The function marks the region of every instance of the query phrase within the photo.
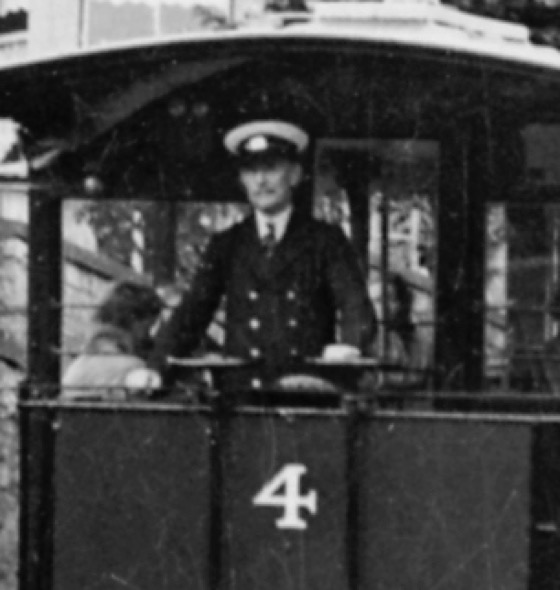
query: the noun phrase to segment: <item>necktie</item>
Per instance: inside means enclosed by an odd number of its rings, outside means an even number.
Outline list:
[[[276,245],[275,228],[273,223],[267,223],[266,225],[267,233],[263,236],[262,240],[262,244],[265,249],[266,256],[269,257],[273,254],[274,248]]]

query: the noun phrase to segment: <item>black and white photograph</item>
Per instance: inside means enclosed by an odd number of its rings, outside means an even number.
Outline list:
[[[0,0],[0,590],[560,590],[560,0]]]

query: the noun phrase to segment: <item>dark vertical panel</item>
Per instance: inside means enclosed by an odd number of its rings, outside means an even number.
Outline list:
[[[226,450],[228,442],[228,425],[227,412],[223,411],[222,405],[223,399],[215,398],[211,420],[210,474],[209,484],[210,488],[209,557],[210,568],[209,575],[209,590],[219,590],[222,582],[224,556],[222,542],[224,528],[223,515],[223,500],[224,496],[223,485],[223,464],[222,457]]]
[[[54,578],[56,590],[74,590],[78,588],[101,590],[132,588],[139,590],[183,590],[187,588],[209,589],[209,569],[213,565],[208,563],[210,494],[209,485],[209,424],[206,417],[192,413],[136,412],[132,411],[96,412],[61,410],[59,414],[55,469],[56,474]]]
[[[530,590],[560,590],[560,426],[556,424],[546,424],[534,427],[533,457],[532,519],[533,523],[531,541],[531,571]]]
[[[380,173],[380,163],[377,157],[371,152],[355,150],[331,149],[329,157],[333,160],[336,170],[337,183],[344,188],[347,195],[351,212],[350,222],[351,226],[351,241],[358,255],[364,271],[368,269],[369,221],[369,185],[372,178],[376,178]]]
[[[360,509],[359,500],[362,488],[362,481],[360,468],[361,448],[363,444],[361,437],[364,430],[361,426],[360,412],[358,406],[348,404],[347,429],[346,449],[347,457],[346,468],[347,494],[346,546],[348,569],[348,590],[359,590],[361,576],[360,561]]]
[[[344,419],[326,416],[236,415],[231,419],[224,468],[224,526],[226,550],[223,587],[232,590],[343,590],[348,588],[347,539],[347,481],[346,454],[347,444]],[[317,511],[313,515],[304,507],[296,512],[306,525],[306,529],[281,528],[280,522],[285,513],[283,506],[257,505],[254,501],[257,494],[280,473],[287,473],[293,466],[304,467],[306,471],[296,481],[298,497],[306,497],[315,491],[317,495]],[[279,498],[292,493],[285,484],[275,491]]]
[[[296,188],[293,197],[293,202],[295,207],[299,207],[303,211],[312,214],[314,205],[314,158],[316,147],[316,143],[312,138],[306,154],[304,154],[301,164],[303,169],[303,177],[300,183]],[[246,195],[243,193],[243,199],[246,199]]]
[[[61,201],[45,193],[31,191],[29,204],[28,302],[29,308],[28,357],[28,377],[32,383],[58,383],[60,369],[61,327],[62,266],[61,261]]]
[[[177,202],[171,201],[158,202],[154,208],[154,212],[152,222],[154,246],[153,269],[154,281],[156,285],[167,284],[173,284],[176,279],[175,275],[177,252],[177,244],[176,239],[177,233],[178,211]]]
[[[389,284],[388,280],[390,267],[389,260],[389,200],[388,196],[385,192],[382,197],[380,212],[381,212],[381,246],[380,250],[381,254],[380,260],[381,290],[382,317],[384,320],[381,326],[380,353],[383,361],[389,357],[389,327],[384,319],[390,317],[389,308]]]
[[[406,588],[429,590],[436,588],[504,590],[526,590],[529,576],[529,554],[531,467],[531,426],[435,420],[370,421],[363,446],[361,521],[363,587],[375,590]]]
[[[346,190],[348,196],[351,212],[351,238],[363,268],[367,270],[369,265],[368,256],[369,234],[369,186],[370,180],[379,174],[379,163],[371,153],[365,152],[357,152],[345,154],[342,152],[337,155],[336,161],[338,165],[337,172],[340,177],[339,181]]]
[[[52,586],[53,515],[53,414],[48,410],[23,407],[20,413],[20,468],[21,472],[20,481],[19,562],[19,590],[51,590]]]
[[[466,364],[465,381],[465,389],[469,391],[480,391],[483,381],[484,354],[485,295],[486,243],[486,204],[491,202],[494,195],[493,174],[489,114],[485,111],[469,120],[469,134],[467,168],[467,203],[468,233],[467,238],[466,297],[468,301],[465,340],[468,355]]]
[[[466,241],[467,234],[465,209],[466,195],[466,165],[465,142],[463,131],[457,126],[449,126],[441,137],[440,150],[441,158],[440,172],[441,170],[437,225],[438,252],[436,286],[436,310],[437,316],[435,346],[435,362],[440,371],[440,387],[461,389],[463,385],[466,350],[464,345],[465,319],[464,315],[465,303],[464,291],[465,287]]]
[[[441,138],[441,175],[438,217],[437,307],[438,325],[435,348],[436,364],[440,370],[440,387],[448,389],[479,391],[482,383],[484,328],[485,205],[492,195],[491,161],[487,120],[481,115],[447,128]]]

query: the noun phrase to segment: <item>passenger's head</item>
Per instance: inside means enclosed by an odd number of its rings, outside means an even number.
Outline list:
[[[143,284],[130,281],[124,281],[117,284],[99,306],[93,318],[98,322],[118,328],[128,333],[131,337],[135,351],[139,354],[143,354],[151,345],[150,329],[156,321],[163,307],[163,302],[155,290],[151,287]]]
[[[309,143],[309,136],[302,128],[290,122],[279,120],[255,120],[237,126],[228,132],[224,139],[225,146],[231,154],[235,156],[241,183],[251,204],[255,209],[271,215],[283,211],[291,204],[293,192],[301,181],[303,173],[300,160]]]

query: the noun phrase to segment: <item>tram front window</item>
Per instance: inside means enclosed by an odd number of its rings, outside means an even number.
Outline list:
[[[368,344],[365,354],[390,368],[382,374],[381,385],[388,388],[423,389],[429,385],[428,375],[433,362],[434,312],[435,207],[437,198],[438,164],[437,143],[428,141],[355,141],[323,140],[318,144],[314,164],[313,200],[308,204],[314,217],[342,227],[357,252],[367,279],[369,295],[379,322],[378,334]],[[76,265],[65,266],[64,369],[84,347],[89,331],[95,327],[92,320],[95,309],[116,281],[131,280],[154,285],[167,306],[174,307],[191,284],[210,236],[243,219],[251,209],[244,201],[223,202],[186,200],[161,202],[109,199],[87,201],[71,200],[65,201],[64,222],[66,240],[73,243]],[[220,351],[224,341],[224,308],[222,304],[196,354]]]
[[[129,283],[152,285],[165,306],[159,320],[152,318],[152,334],[156,331],[179,301],[182,295],[189,287],[203,251],[212,233],[222,230],[244,217],[248,208],[245,203],[155,202],[134,200],[68,200],[64,202],[63,218],[64,236],[68,254],[64,270],[64,299],[62,372],[66,376],[69,365],[89,346],[92,336],[99,333],[100,325],[98,314],[100,305],[107,302],[116,285]],[[219,310],[201,347],[207,350],[219,350],[223,342],[223,311]]]
[[[370,296],[375,305],[381,326],[376,340],[372,345],[372,352],[390,367],[383,379],[383,385],[392,388],[410,387],[415,389],[427,387],[430,381],[427,377],[433,364],[436,227],[435,213],[438,193],[438,144],[433,141],[405,140],[327,140],[320,143],[317,154],[314,208],[316,216],[340,225],[351,239],[366,269]]]

